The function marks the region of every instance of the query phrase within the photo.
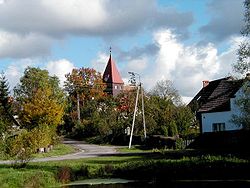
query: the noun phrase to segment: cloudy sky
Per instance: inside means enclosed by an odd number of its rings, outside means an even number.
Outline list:
[[[236,60],[236,51],[241,40],[240,31],[243,25],[243,0],[138,0],[29,0],[0,0],[0,70],[4,71],[12,88],[17,84],[24,70],[28,66],[40,67],[49,71],[51,75],[57,75],[63,83],[64,75],[74,67],[92,67],[103,73],[109,54],[109,47],[112,46],[112,55],[124,80],[129,78],[128,71],[133,71],[140,74],[144,87],[148,90],[158,81],[164,79],[172,80],[181,95],[186,102],[198,92],[202,85],[202,80],[210,80],[228,76],[231,72],[231,66]]]

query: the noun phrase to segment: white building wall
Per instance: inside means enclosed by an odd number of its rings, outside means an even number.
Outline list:
[[[228,112],[221,112],[207,113],[203,113],[202,116],[202,132],[213,132],[213,127],[212,127],[214,123],[225,123],[225,131],[230,130],[237,130],[241,128],[239,126],[234,124],[231,122],[232,116],[233,113],[230,111]]]
[[[219,112],[206,113],[202,113],[201,117],[202,119],[202,133],[207,132],[213,132],[213,124],[216,123],[225,123],[225,131],[232,130],[238,130],[242,128],[232,122],[231,123],[232,117],[232,115],[238,115],[240,112],[235,102],[236,99],[240,94],[241,91],[240,91],[236,93],[236,98],[232,98],[230,102],[231,104],[231,111]]]

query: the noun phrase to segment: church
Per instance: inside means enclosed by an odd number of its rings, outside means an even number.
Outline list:
[[[109,59],[104,72],[103,77],[103,82],[107,84],[107,86],[105,90],[104,91],[108,94],[114,96],[116,96],[122,92],[124,88],[124,83],[117,68],[114,60],[112,58],[111,51],[110,49],[110,54]]]

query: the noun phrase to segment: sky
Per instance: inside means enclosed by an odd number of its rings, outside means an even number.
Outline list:
[[[12,89],[17,85],[25,69],[30,66],[48,70],[50,74],[58,76],[62,86],[65,79],[65,74],[69,73],[74,68],[86,67],[93,68],[103,73],[109,57],[109,48],[112,47],[112,57],[116,64],[125,83],[129,80],[129,71],[139,74],[144,87],[148,92],[159,80],[171,80],[186,104],[201,89],[203,80],[212,80],[221,78],[232,74],[232,64],[237,61],[237,49],[242,39],[240,31],[244,24],[244,11],[243,0],[108,0],[24,0],[0,0],[0,71],[4,72]]]

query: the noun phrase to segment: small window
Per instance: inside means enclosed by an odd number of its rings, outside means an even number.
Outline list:
[[[212,126],[213,132],[225,131],[225,123],[213,123]]]
[[[116,85],[113,87],[116,89],[118,89],[118,86]]]

